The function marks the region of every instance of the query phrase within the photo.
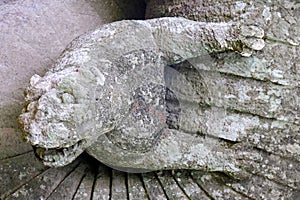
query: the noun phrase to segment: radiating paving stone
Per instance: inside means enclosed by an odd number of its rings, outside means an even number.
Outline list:
[[[73,199],[74,195],[75,195],[78,188],[81,182],[82,181],[87,169],[88,169],[88,165],[85,163],[81,163],[64,179],[47,199],[49,200],[68,199]]]
[[[32,146],[23,142],[20,136],[21,134],[15,131],[15,129],[11,128],[1,128],[0,126],[0,160],[4,159],[5,158],[11,157],[22,154],[27,152],[32,151]]]
[[[127,175],[128,179],[128,188],[129,200],[133,200],[148,199],[148,196],[144,187],[143,183],[141,179],[141,175],[139,174],[129,174]]]
[[[98,173],[96,177],[93,193],[92,195],[94,200],[106,200],[110,198],[111,190],[111,176],[112,170],[107,167],[103,165],[100,165],[98,168]]]
[[[112,170],[112,177],[111,194],[111,199],[114,200],[123,200],[128,199],[127,195],[127,191],[128,189],[126,185],[126,173],[114,170]]]
[[[180,199],[184,199],[188,200],[188,198],[184,192],[179,186],[174,179],[170,172],[171,171],[164,171],[162,172],[157,174],[158,176],[159,181],[160,181],[162,186],[163,186],[165,192],[169,199],[175,199],[173,200]]]
[[[197,182],[199,186],[204,189],[212,199],[218,199],[235,200],[239,200],[250,199],[245,196],[240,194],[229,187],[228,187],[222,182],[221,181],[216,173],[208,173],[197,171],[193,171],[192,174],[193,179]]]
[[[39,175],[29,182],[24,185],[7,198],[8,199],[21,199],[19,200],[28,199],[46,199],[68,175],[74,168],[78,166],[79,163],[78,158],[76,161],[69,165],[63,168],[50,168],[46,170],[46,171]]]
[[[153,200],[163,200],[167,199],[167,198],[162,187],[161,186],[158,179],[157,178],[155,173],[154,172],[150,173],[142,174],[143,181],[148,194],[150,199]]]
[[[191,177],[190,175],[190,171],[186,171],[182,170],[175,172],[174,175],[173,175],[177,183],[185,192],[188,197],[193,200],[208,200],[210,199],[206,194],[194,181]]]
[[[79,188],[77,190],[75,195],[74,200],[91,199],[92,191],[93,191],[93,187],[95,176],[95,171],[91,170],[90,170],[88,171],[87,171],[83,179],[80,184]]]
[[[40,174],[48,168],[44,166],[43,167],[42,163],[37,160],[34,155],[33,152],[31,152],[11,158],[5,159],[0,161],[0,199],[1,199],[9,195],[15,191],[26,183],[34,178],[38,175]]]
[[[130,174],[113,170],[97,162],[93,161],[86,155],[84,155],[70,165],[60,168],[44,168],[43,166],[41,171],[34,171],[27,175],[27,179],[23,181],[18,180],[14,182],[10,180],[12,184],[17,185],[11,189],[7,184],[7,181],[1,181],[6,184],[0,184],[1,192],[1,199],[91,199],[95,200],[102,199],[138,199],[142,200],[153,199],[189,199],[193,200],[220,199],[283,199],[297,199],[300,195],[299,190],[284,185],[267,179],[261,176],[254,175],[244,180],[234,180],[227,176],[219,173],[212,173],[197,171],[188,171],[184,170],[172,171],[154,172],[143,174]],[[11,170],[8,166],[14,165],[19,161],[23,162],[27,159],[28,163],[35,159],[29,157],[31,153],[0,161],[1,171],[1,178],[10,177],[18,177],[16,173],[22,170],[15,167]],[[35,168],[41,163],[37,161],[30,167]],[[2,188],[10,188],[7,191]]]
[[[224,183],[231,187],[235,190],[253,199],[261,199],[268,200],[270,199],[275,200],[279,199],[286,200],[296,200],[300,199],[300,190],[296,190],[274,182],[262,177],[258,176],[253,176],[247,180],[235,182],[230,183],[230,182]]]

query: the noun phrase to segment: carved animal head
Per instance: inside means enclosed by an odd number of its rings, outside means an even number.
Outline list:
[[[96,126],[89,126],[95,119],[95,113],[94,104],[90,103],[94,98],[95,85],[92,83],[97,83],[95,75],[90,71],[75,66],[71,66],[57,72],[49,72],[43,77],[35,75],[30,79],[30,84],[25,92],[26,98],[25,97],[26,105],[19,120],[24,132],[23,136],[26,141],[32,144],[35,148],[35,152],[43,161],[45,165],[52,166],[62,166],[71,162],[89,146],[96,137]],[[98,124],[101,125],[100,121]]]

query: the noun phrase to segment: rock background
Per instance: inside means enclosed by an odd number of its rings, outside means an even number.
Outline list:
[[[30,77],[36,73],[42,75],[51,65],[68,43],[77,36],[102,24],[123,19],[140,19],[144,17],[144,0],[57,0],[0,0],[0,184],[0,199],[124,199],[298,199],[300,195],[299,184],[292,187],[271,180],[267,177],[257,174],[244,181],[233,180],[223,174],[215,173],[188,171],[169,171],[141,174],[129,174],[115,171],[100,164],[86,155],[81,156],[77,161],[63,168],[48,168],[44,166],[36,159],[30,146],[22,142],[17,122],[17,118],[23,106],[23,91]],[[169,7],[164,4],[162,11],[157,7],[168,1],[152,1],[157,14],[151,17],[156,17],[169,14],[181,15],[190,17],[197,16],[201,19],[206,19],[210,16],[213,21],[223,19],[217,14],[208,11],[201,15],[192,14],[197,7],[193,6],[196,1],[185,1],[185,11],[178,7]],[[286,20],[279,20],[278,27],[289,27],[281,31],[291,29],[293,34],[288,37],[280,38],[280,41],[299,42],[299,21],[290,17],[291,13],[299,18],[299,7],[289,7],[289,11],[278,6]],[[267,77],[269,81],[287,80],[299,87],[299,65],[295,65],[294,68],[285,68],[283,78],[275,79],[271,70],[266,74],[262,74],[262,77]],[[290,50],[281,49],[274,57],[278,58],[281,63],[284,54],[290,55]],[[223,5],[206,1],[206,6],[212,6],[216,8],[216,13]],[[224,10],[224,20],[231,18],[230,11]],[[228,65],[222,65],[224,70],[233,69]],[[293,63],[298,64],[299,56],[295,56]],[[184,1],[177,0],[172,2],[179,5]],[[230,4],[230,1],[223,1],[224,5]],[[299,52],[299,47],[291,52]],[[294,69],[297,73],[289,73]],[[281,48],[275,45],[273,49]],[[148,7],[148,18],[150,16]]]

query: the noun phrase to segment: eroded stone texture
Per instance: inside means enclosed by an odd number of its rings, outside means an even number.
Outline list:
[[[250,165],[254,163],[263,163],[265,159],[259,149],[259,138],[266,138],[266,146],[271,152],[278,147],[269,132],[280,133],[277,138],[288,141],[278,148],[278,155],[299,159],[297,148],[299,139],[297,134],[298,124],[298,104],[281,104],[282,97],[292,97],[298,102],[297,89],[285,86],[268,83],[255,80],[240,80],[230,74],[222,74],[218,72],[208,72],[193,64],[189,66],[180,66],[180,62],[192,58],[210,57],[209,54],[233,50],[244,56],[250,56],[254,50],[260,50],[264,47],[263,32],[259,27],[241,25],[234,23],[201,23],[179,18],[162,18],[148,21],[124,21],[110,24],[78,38],[70,44],[55,65],[53,70],[49,72],[43,77],[34,76],[27,91],[26,100],[28,104],[21,118],[27,140],[37,147],[37,152],[47,165],[54,166],[64,165],[71,161],[84,150],[102,162],[121,170],[149,170],[183,168],[188,169],[204,169],[212,171],[221,171],[239,178],[259,170],[262,165]],[[299,179],[288,175],[288,179],[281,182],[286,185],[297,188]],[[290,135],[280,134],[289,126],[296,133]],[[269,178],[278,181],[282,177],[274,172]],[[292,173],[299,174],[299,168],[291,168]],[[275,168],[281,166],[279,162],[274,162]],[[212,57],[209,61],[204,59],[204,63],[213,61]],[[255,107],[251,103],[256,102]],[[296,138],[295,142],[290,138]]]

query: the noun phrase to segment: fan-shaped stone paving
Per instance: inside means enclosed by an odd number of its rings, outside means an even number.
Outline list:
[[[33,151],[28,151],[25,147],[23,152],[15,152],[15,154],[7,157],[2,157],[0,161],[0,199],[106,199],[191,199],[297,199],[299,196],[299,188],[294,189],[288,186],[285,186],[258,175],[254,175],[247,179],[242,181],[234,180],[224,174],[199,171],[179,170],[153,172],[141,174],[137,173],[126,173],[115,170],[103,165],[92,158],[85,154],[81,156],[74,162],[62,168],[50,168],[43,166],[39,160],[34,156]]]

